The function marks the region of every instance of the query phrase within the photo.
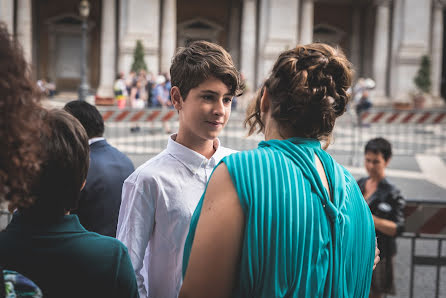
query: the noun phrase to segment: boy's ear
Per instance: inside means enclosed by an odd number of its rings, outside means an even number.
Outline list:
[[[260,100],[260,112],[263,113],[267,113],[270,107],[270,97],[266,87],[262,87],[264,88],[262,96]]]
[[[183,101],[179,88],[177,86],[173,86],[170,91],[171,99],[172,103],[176,110],[181,110]]]

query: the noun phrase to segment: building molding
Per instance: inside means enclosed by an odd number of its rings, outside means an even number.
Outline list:
[[[329,43],[339,43],[346,34],[346,32],[342,30],[335,26],[324,23],[314,24],[313,35],[313,39],[316,43],[317,42],[321,41]],[[318,40],[318,35],[327,37],[329,36],[333,36],[335,40],[331,40],[322,38],[324,40]]]
[[[206,18],[198,17],[183,22],[177,25],[178,43],[179,46],[184,46],[188,39],[193,39],[191,40],[200,39],[208,40],[213,42],[217,42],[219,33],[224,29],[222,26]]]

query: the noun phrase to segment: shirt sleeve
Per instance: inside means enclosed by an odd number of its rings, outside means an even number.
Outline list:
[[[152,192],[144,192],[137,182],[125,180],[122,192],[122,200],[118,219],[117,232],[117,239],[123,242],[127,248],[135,273],[138,286],[138,290],[141,297],[147,297],[147,293],[144,284],[144,279],[147,278],[147,274],[141,274],[145,252],[151,237],[155,223],[155,209],[156,197],[154,197]],[[148,182],[149,189],[155,189],[154,185]]]
[[[396,234],[397,236],[401,234],[404,230],[405,226],[405,222],[404,211],[406,203],[404,198],[399,190],[395,188],[393,188],[390,194],[392,198],[393,207],[394,211],[392,220],[396,223],[397,227],[397,231]]]

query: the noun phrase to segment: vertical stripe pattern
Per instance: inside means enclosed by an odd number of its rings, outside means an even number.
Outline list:
[[[245,217],[245,230],[240,267],[240,276],[234,297],[368,297],[374,260],[375,234],[373,222],[370,211],[353,177],[328,154],[322,150],[319,141],[299,138],[293,138],[286,140],[273,140],[261,142],[257,149],[233,154],[223,159],[227,167],[239,197]],[[202,198],[193,216],[184,252],[183,272],[185,272],[202,204]],[[324,167],[330,187],[331,199],[323,185],[315,165],[315,155],[317,155]]]

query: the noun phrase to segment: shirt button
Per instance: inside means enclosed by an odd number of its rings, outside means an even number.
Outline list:
[[[327,205],[323,204],[323,208],[327,207],[325,206]]]

